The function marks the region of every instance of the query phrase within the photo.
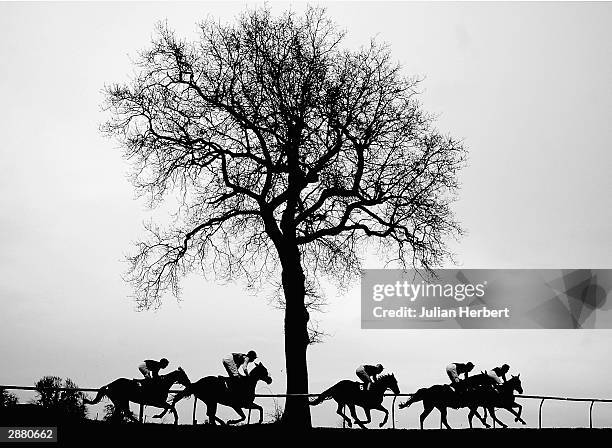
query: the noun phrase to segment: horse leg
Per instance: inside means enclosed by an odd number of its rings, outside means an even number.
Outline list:
[[[216,418],[217,403],[215,402],[205,402],[207,409],[207,411],[208,423],[212,425],[216,425],[217,422],[222,425],[226,425],[224,424],[226,423],[217,417]]]
[[[490,426],[486,421],[486,408],[484,408],[485,410],[485,417],[483,418],[478,411],[478,409],[477,407],[472,410],[471,409],[472,419],[475,414],[486,428],[490,428]],[[472,427],[471,422],[470,420],[470,427]]]
[[[452,429],[448,423],[447,420],[447,408],[445,407],[441,408],[438,408],[440,412],[441,416],[441,421],[447,429]]]
[[[162,401],[157,404],[152,405],[156,407],[163,409],[160,413],[153,416],[153,418],[157,418],[159,419],[164,417],[169,410],[172,411],[174,418],[174,424],[178,424],[178,415],[174,406],[174,404],[170,404],[165,401]]]
[[[229,420],[226,424],[231,425],[242,422],[243,421],[246,419],[246,416],[242,409],[238,407],[232,407],[238,415],[239,415],[240,419],[233,420]]]
[[[129,405],[129,401],[121,401],[116,403],[115,405],[116,409],[118,409],[120,413],[124,413],[123,414],[128,416],[128,417],[132,422],[139,423],[139,420],[134,416],[130,410]]]
[[[178,423],[178,414],[176,410],[174,405],[171,405],[171,410],[173,414],[174,418],[174,424],[177,425]]]
[[[382,428],[385,425],[388,419],[389,414],[388,410],[381,405],[376,406],[378,407],[372,408],[378,410],[385,413],[385,416],[383,420],[378,426]]]
[[[356,409],[354,404],[348,404],[349,409],[352,417],[353,417],[355,423],[361,427],[363,429],[367,429],[364,425],[362,421],[359,420],[356,414]]]
[[[158,407],[163,408],[163,411],[158,414],[154,415],[153,418],[163,418],[170,408],[170,406],[165,405],[161,405]]]
[[[343,410],[343,404],[339,403],[338,402],[337,413],[337,414],[341,416],[342,417],[344,421],[346,421],[350,429],[351,426],[352,428],[352,421],[342,412]]]
[[[524,407],[518,403],[514,402],[512,406],[513,409],[514,407],[518,408],[518,414],[516,414],[516,417],[515,422],[521,421],[520,422],[525,425],[527,423],[521,418],[522,412],[522,408]]]
[[[489,413],[490,413],[494,421],[495,422],[496,422],[503,428],[507,428],[507,425],[500,421],[496,416],[494,407],[490,407],[489,409]]]
[[[260,406],[254,403],[250,403],[246,409],[254,409],[259,411],[259,415],[260,417],[258,423],[259,424],[261,424],[263,420],[263,408]]]
[[[522,406],[518,403],[514,403],[510,407],[504,408],[507,410],[512,414],[515,416],[515,422],[516,422],[520,421],[523,425],[527,423],[522,419],[520,415],[521,415]],[[518,407],[519,409],[518,413],[513,410],[514,407]]]
[[[366,416],[367,420],[361,422],[364,424],[369,424],[371,421],[371,412],[370,408],[363,408]]]
[[[121,408],[118,404],[119,403],[114,396],[109,396],[107,395],[113,406],[113,413],[111,417],[112,421],[121,423],[122,421],[123,410]]]
[[[474,428],[473,427],[473,422],[472,424],[473,417],[475,414],[475,412],[473,408],[470,408],[470,411],[468,415],[468,420],[470,429]]]
[[[420,428],[423,429],[424,421],[429,414],[431,413],[434,407],[430,404],[428,403],[426,406],[424,403],[424,411],[421,413],[420,418]]]

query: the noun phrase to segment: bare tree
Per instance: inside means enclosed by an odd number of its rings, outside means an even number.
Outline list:
[[[151,47],[140,54],[132,81],[106,87],[107,106],[112,116],[102,129],[120,141],[127,159],[133,163],[133,185],[155,207],[171,197],[177,209],[170,225],[147,224],[149,238],[137,244],[128,277],[134,285],[136,302],[144,309],[157,306],[167,290],[179,295],[179,279],[195,269],[221,280],[243,278],[251,288],[280,276],[284,294],[287,393],[308,393],[306,352],[308,343],[307,285],[313,285],[322,274],[342,285],[359,274],[361,256],[373,244],[384,260],[398,266],[430,268],[439,264],[448,254],[444,238],[461,232],[449,209],[458,185],[456,175],[466,159],[462,143],[439,133],[417,100],[417,79],[404,77],[385,46],[373,41],[355,51],[341,48],[344,35],[320,8],[309,8],[303,16],[288,12],[276,18],[266,9],[249,10],[228,26],[209,20],[199,23],[199,40],[181,40],[164,24],[159,25]],[[310,426],[310,412],[305,397],[288,398],[283,419],[289,424]]]

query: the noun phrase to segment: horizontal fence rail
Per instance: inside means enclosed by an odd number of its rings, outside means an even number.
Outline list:
[[[538,428],[542,429],[542,410],[545,400],[554,401],[585,402],[590,403],[589,410],[589,428],[593,427],[592,411],[595,403],[612,403],[612,399],[592,398],[581,398],[552,396],[530,395],[517,395],[514,396],[518,399],[531,399],[540,400],[538,415]],[[301,394],[255,394],[255,398],[272,398],[303,397],[317,397],[321,394],[315,393],[305,393]],[[397,397],[411,397],[413,393],[402,393],[398,394],[386,393],[384,397],[393,397],[391,416],[392,426],[395,430],[396,425],[395,418],[395,406]],[[38,391],[38,388],[30,386],[0,385],[0,389],[11,390]],[[60,387],[48,389],[63,391],[94,392],[98,392],[100,388],[71,388]],[[197,400],[194,396],[193,417],[193,424],[197,423],[196,416]],[[142,421],[143,415],[144,405],[140,404],[140,421]],[[169,393],[175,394],[183,390],[181,389],[171,389]],[[248,415],[247,424],[250,423],[251,410],[249,408]],[[343,419],[343,428],[345,423]]]

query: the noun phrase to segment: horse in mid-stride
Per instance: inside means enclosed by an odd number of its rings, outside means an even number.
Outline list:
[[[516,416],[515,421],[520,421],[524,424],[527,424],[521,417],[522,406],[515,402],[514,391],[523,394],[520,376],[513,376],[505,383],[494,388],[486,382],[486,375],[481,377],[483,381],[479,382],[475,376],[473,385],[460,394],[447,385],[435,385],[431,387],[420,389],[406,402],[400,404],[398,408],[403,409],[418,401],[422,401],[424,409],[420,417],[420,426],[422,430],[424,421],[434,408],[439,409],[441,416],[441,421],[447,429],[452,429],[447,421],[447,408],[460,408],[465,407],[469,408],[468,420],[471,429],[474,415],[478,417],[485,427],[491,427],[486,421],[487,410],[491,415],[493,420],[503,427],[508,427],[495,416],[495,408],[504,408]],[[484,419],[477,411],[478,407],[482,407],[486,410]],[[518,414],[512,408],[519,408]]]
[[[140,380],[124,378],[120,378],[99,389],[96,396],[92,401],[85,397],[83,401],[86,404],[96,404],[106,396],[110,399],[114,406],[116,412],[125,414],[131,420],[136,422],[138,421],[129,410],[129,402],[151,406],[164,409],[163,413],[154,416],[154,418],[161,418],[170,409],[174,416],[174,424],[178,424],[178,415],[173,404],[167,402],[169,391],[172,386],[177,383],[187,387],[191,384],[186,374],[183,369],[179,367],[178,369],[165,375],[161,375],[152,382],[152,380]]]
[[[507,425],[500,421],[495,414],[495,408],[505,409],[515,416],[515,422],[521,422],[524,426],[526,423],[521,416],[523,406],[516,402],[514,394],[515,391],[522,395],[523,391],[519,373],[519,375],[511,377],[508,381],[498,387],[497,391],[491,388],[487,388],[476,390],[470,394],[468,400],[470,403],[470,412],[468,416],[470,427],[472,427],[472,419],[474,414],[474,410],[478,406],[482,406],[491,414],[493,421],[497,423],[502,427],[506,429]],[[514,411],[514,408],[518,408],[518,412]]]
[[[381,427],[385,425],[388,419],[388,410],[382,406],[385,391],[390,390],[396,395],[400,393],[399,387],[396,379],[393,374],[387,374],[381,376],[371,385],[369,390],[362,390],[362,383],[350,380],[344,380],[340,381],[322,393],[315,399],[310,402],[312,406],[317,405],[328,399],[334,399],[338,405],[337,412],[351,428],[352,422],[343,412],[343,407],[347,405],[355,423],[366,430],[365,424],[371,423],[371,410],[374,409],[385,413],[385,417],[378,427]],[[356,406],[362,407],[366,413],[367,420],[363,421],[359,420],[356,414]]]
[[[245,378],[230,378],[219,376],[208,376],[200,379],[175,395],[172,404],[174,405],[183,398],[193,395],[206,404],[209,423],[214,425],[218,422],[222,425],[226,423],[216,416],[217,405],[221,404],[232,408],[241,418],[234,420],[229,420],[227,424],[236,424],[247,419],[242,409],[258,409],[260,414],[259,423],[263,422],[263,411],[262,407],[254,403],[255,393],[255,388],[259,380],[263,380],[266,384],[271,384],[272,380],[263,364],[258,362]]]
[[[423,429],[424,421],[435,407],[439,410],[441,417],[441,422],[447,429],[451,429],[447,419],[447,408],[453,408],[470,407],[470,412],[469,423],[472,428],[472,419],[475,414],[486,428],[491,427],[482,416],[478,413],[477,408],[483,404],[477,405],[476,402],[469,398],[472,393],[471,391],[483,388],[491,389],[493,381],[485,372],[468,378],[455,386],[460,388],[461,392],[456,391],[452,386],[447,384],[441,385],[436,385],[426,388],[419,389],[408,401],[399,404],[399,409],[405,408],[416,402],[422,401],[424,409],[420,416],[420,428]]]

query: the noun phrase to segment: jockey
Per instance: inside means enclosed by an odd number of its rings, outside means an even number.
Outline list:
[[[356,374],[359,379],[364,383],[364,390],[369,390],[370,384],[377,380],[377,376],[382,372],[384,368],[381,364],[373,365],[360,365],[356,370]]]
[[[466,363],[452,363],[446,367],[447,374],[451,381],[451,386],[457,390],[457,386],[461,383],[461,379],[459,375],[464,374],[464,382],[468,377],[469,372],[474,368],[474,364],[471,362]]]
[[[486,372],[489,377],[493,379],[497,386],[501,385],[506,382],[506,375],[510,368],[508,364],[503,364],[502,366],[491,369]]]
[[[248,376],[248,372],[247,368],[249,363],[253,362],[257,357],[256,351],[251,350],[247,353],[232,353],[225,357],[222,361],[224,367],[228,373],[231,378],[235,378],[244,377]],[[243,373],[240,373],[241,368]]]
[[[159,377],[159,371],[166,368],[169,364],[169,361],[165,358],[163,358],[158,361],[148,359],[143,362],[138,368],[139,370],[146,380],[150,381]]]

